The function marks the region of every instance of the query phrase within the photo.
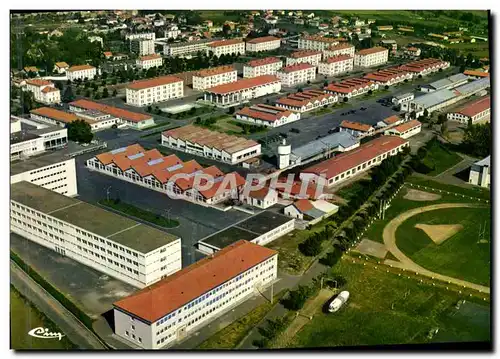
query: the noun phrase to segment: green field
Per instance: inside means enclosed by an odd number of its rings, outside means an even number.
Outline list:
[[[446,341],[485,341],[490,340],[489,308],[486,304],[479,307],[488,315],[479,320],[469,316],[462,320],[450,320],[450,315],[455,315],[453,307],[461,297],[454,292],[388,273],[380,266],[377,270],[372,266],[364,266],[360,263],[352,263],[347,255],[332,270],[348,279],[345,288],[352,294],[347,305],[335,314],[317,314],[296,336],[289,347],[300,347],[304,348],[417,343],[428,343],[427,335],[431,329],[438,327],[441,335],[446,335]]]
[[[450,44],[446,46],[449,48],[457,49],[463,53],[467,54],[469,53],[480,58],[485,57],[490,57],[489,46],[489,42],[485,42],[478,39],[475,43],[464,43]]]
[[[67,337],[63,337],[62,340],[54,339],[41,339],[30,336],[27,333],[32,329],[39,327],[47,328],[52,332],[61,332],[61,330],[49,319],[35,307],[12,286],[10,288],[10,308],[11,348],[15,350],[59,350],[78,349],[75,345],[69,341]]]
[[[443,172],[457,164],[462,161],[462,157],[457,154],[457,153],[450,151],[442,146],[438,141],[433,141],[429,148],[426,156],[423,160],[423,163],[430,168],[435,168],[430,172],[426,174],[430,176],[435,176]]]
[[[477,186],[463,187],[452,185],[428,179],[424,177],[416,175],[410,175],[406,181],[410,183],[442,190],[465,195],[466,196],[475,197],[490,200],[491,198],[491,194],[490,190],[482,187]]]
[[[398,248],[418,264],[435,272],[486,286],[490,286],[490,223],[491,209],[459,208],[444,209],[422,213],[410,218],[400,225],[396,232],[396,241]],[[415,228],[416,224],[443,225],[460,224],[464,228],[440,244],[435,244],[422,229]],[[478,243],[478,238],[480,227],[485,228],[484,235],[485,243]]]

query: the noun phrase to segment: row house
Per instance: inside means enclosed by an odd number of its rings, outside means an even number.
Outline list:
[[[300,63],[284,67],[277,72],[277,76],[281,82],[283,86],[292,87],[301,84],[314,81],[316,77],[316,67],[307,63]]]
[[[468,124],[470,120],[474,124],[479,121],[490,118],[491,106],[490,96],[485,96],[478,100],[470,102],[463,107],[455,111],[451,112],[447,114],[447,119],[453,121],[457,121],[464,124]]]
[[[243,78],[250,78],[265,75],[276,75],[278,70],[283,67],[283,62],[279,59],[275,57],[266,57],[268,58],[259,59],[250,61],[244,65],[243,70]]]
[[[430,58],[423,59],[407,63],[399,67],[401,70],[405,70],[411,72],[416,76],[425,76],[432,73],[439,71],[439,69],[445,69],[451,66],[449,62],[438,59]]]
[[[333,83],[324,88],[325,92],[335,94],[342,98],[347,97],[348,99],[354,97],[367,93],[371,90],[372,91],[376,91],[380,86],[376,83],[367,79],[361,78],[353,78],[344,80],[338,83]]]
[[[336,103],[338,101],[338,97],[335,95],[329,94],[319,90],[306,90],[308,91],[299,92],[292,94],[290,94],[286,97],[281,98],[276,101],[276,106],[292,111],[300,113],[308,112],[321,107]]]
[[[326,59],[319,63],[318,73],[329,77],[334,76],[352,71],[353,69],[354,60],[352,56],[346,55],[337,55],[335,56],[326,58]]]
[[[151,79],[135,81],[128,85],[126,89],[126,103],[130,105],[140,107],[145,106],[175,98],[182,98],[184,95],[184,83],[182,79],[172,76],[163,76]]]
[[[296,121],[300,119],[300,113],[293,112],[278,106],[274,106],[263,104],[258,104],[249,107],[245,107],[237,112],[235,114],[235,119],[242,122],[249,123],[254,125],[270,127],[278,127]]]
[[[300,51],[293,52],[290,56],[286,58],[286,66],[294,65],[295,64],[306,63],[310,64],[314,66],[318,66],[322,56],[321,51],[306,50]]]
[[[389,68],[370,73],[364,76],[364,78],[377,83],[382,86],[391,86],[403,82],[407,79],[409,81],[413,79],[413,73],[405,70],[402,70],[396,67],[392,67],[394,68]]]
[[[203,90],[214,87],[219,85],[233,82],[237,81],[237,70],[232,66],[221,66],[219,67],[211,68],[198,71],[194,73],[192,78],[193,84],[193,89],[198,90]]]

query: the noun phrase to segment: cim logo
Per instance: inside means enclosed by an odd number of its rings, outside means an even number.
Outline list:
[[[48,328],[38,327],[29,331],[28,334],[29,335],[33,337],[44,339],[50,339],[59,338],[59,342],[65,335],[58,332],[50,332]]]

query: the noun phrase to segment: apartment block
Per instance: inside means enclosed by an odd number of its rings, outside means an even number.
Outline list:
[[[136,60],[136,65],[138,68],[146,70],[150,68],[157,67],[161,67],[163,64],[163,58],[158,54],[151,54],[153,55],[142,56]]]
[[[218,57],[222,55],[240,54],[241,55],[245,54],[245,43],[240,39],[232,39],[226,40],[216,41],[208,44],[208,47],[206,51],[207,55],[211,52]]]
[[[308,81],[314,81],[316,77],[316,67],[307,63],[300,63],[284,67],[277,72],[277,76],[280,80],[283,86],[291,87],[297,85],[305,83]]]
[[[198,71],[194,73],[192,78],[193,84],[193,89],[198,90],[203,90],[220,85],[237,81],[237,70],[232,66],[221,66],[219,67],[206,69]]]
[[[263,37],[255,38],[246,42],[246,52],[253,52],[270,51],[275,50],[279,48],[281,44],[281,40],[279,38],[272,36]]]
[[[372,47],[374,48],[364,49],[357,52],[354,57],[354,65],[362,67],[371,67],[381,65],[387,63],[389,50],[383,47]]]
[[[25,90],[31,92],[35,101],[46,104],[56,104],[61,102],[60,90],[50,81],[39,79],[27,79],[26,82],[26,86]]]
[[[338,55],[326,58],[325,60],[319,63],[318,69],[318,73],[324,75],[329,76],[334,76],[352,71],[353,67],[354,61],[353,57],[346,55]]]
[[[314,66],[318,66],[322,56],[321,51],[309,50],[305,50],[303,51],[299,51],[293,52],[290,56],[286,58],[286,66],[294,65],[295,64],[306,63],[310,64]]]
[[[339,44],[339,40],[335,38],[329,38],[321,36],[304,36],[299,38],[298,43],[298,48],[300,49],[313,50],[317,50],[322,51],[329,47]]]
[[[135,81],[127,86],[126,91],[126,100],[127,104],[140,107],[145,106],[175,98],[180,98],[184,96],[184,81],[174,76],[163,76],[152,79]]]
[[[244,65],[243,70],[243,78],[250,78],[265,75],[276,75],[277,71],[283,67],[283,62],[275,57],[270,57],[266,58],[260,59],[250,61]]]
[[[155,53],[155,47],[154,40],[152,39],[145,39],[137,38],[139,39],[134,39],[130,41],[130,51],[137,54],[139,56],[144,56],[151,55]]]

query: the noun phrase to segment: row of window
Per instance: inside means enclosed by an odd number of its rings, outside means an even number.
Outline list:
[[[60,164],[50,166],[48,167],[44,167],[40,169],[36,170],[30,172],[30,175],[36,174],[37,173],[46,171],[52,169],[64,166],[67,164],[65,163],[58,163]]]
[[[85,236],[92,240],[97,241],[108,246],[126,253],[135,257],[138,257],[138,253],[132,251],[113,242],[104,240],[103,238],[100,238],[91,233],[77,228],[76,233],[82,236]],[[97,244],[93,244],[89,241],[84,240],[77,237],[77,239],[80,243],[81,240],[84,244],[98,248]],[[101,247],[103,251],[104,251],[104,247]],[[111,254],[110,250],[108,252]],[[134,264],[136,263],[135,261]]]

